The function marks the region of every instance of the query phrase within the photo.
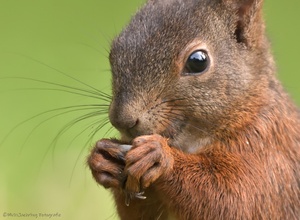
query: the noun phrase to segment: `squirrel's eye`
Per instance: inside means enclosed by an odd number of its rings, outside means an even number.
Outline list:
[[[184,75],[199,74],[203,73],[209,66],[210,62],[209,57],[206,51],[202,50],[196,50],[198,51],[194,51],[188,58],[186,62],[184,71]]]

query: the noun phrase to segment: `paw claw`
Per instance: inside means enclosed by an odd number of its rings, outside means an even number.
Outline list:
[[[135,194],[135,198],[136,198],[144,200],[148,197],[142,195],[144,195],[144,190],[143,192],[137,193]]]
[[[144,195],[144,190],[143,192],[135,193],[131,193],[125,192],[125,205],[128,206],[129,206],[132,199],[135,198],[139,199],[144,200],[148,197],[142,195]]]

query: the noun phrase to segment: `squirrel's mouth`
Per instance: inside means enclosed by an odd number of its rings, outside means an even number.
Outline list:
[[[156,134],[160,135],[168,140],[168,145],[175,148],[179,149],[184,152],[195,153],[213,141],[212,137],[199,137],[199,134],[197,130],[191,128],[191,127],[187,121],[184,123],[175,123],[171,126],[166,127],[163,131],[159,132],[152,131],[140,133],[134,133],[135,135],[128,132],[120,131],[121,137],[119,143],[123,145],[132,145],[133,140],[137,137],[145,135],[152,135]]]
[[[142,130],[134,129],[120,130],[119,128],[120,136],[121,136],[119,141],[123,144],[132,144],[132,141],[137,137],[145,135],[152,135],[156,134],[160,135],[168,140],[169,145],[176,148],[177,138],[179,134],[184,132],[184,128],[188,125],[187,124],[182,122],[176,121],[170,121],[170,123],[165,127],[160,127],[160,129],[155,130]]]

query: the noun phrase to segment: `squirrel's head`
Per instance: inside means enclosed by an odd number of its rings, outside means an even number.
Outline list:
[[[132,19],[129,24],[113,42],[110,55],[110,59],[113,78],[113,98],[110,109],[110,121],[121,132],[123,140],[129,142],[135,137],[140,135],[157,133],[169,138],[170,144],[191,152],[195,149],[206,144],[223,135],[248,123],[265,99],[266,88],[269,86],[272,69],[272,58],[269,53],[262,16],[262,0],[149,0]]]

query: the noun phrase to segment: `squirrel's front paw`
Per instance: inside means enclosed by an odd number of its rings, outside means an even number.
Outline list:
[[[120,145],[120,144],[108,139],[102,139],[96,143],[96,146],[92,150],[91,154],[88,158],[88,164],[92,172],[93,176],[97,182],[107,188],[113,187],[114,188],[119,188],[123,187],[124,181],[127,179],[124,173],[125,161],[125,155],[128,151],[127,145]]]
[[[126,154],[125,159],[126,163],[125,170],[127,177],[126,185],[125,188],[127,192],[132,193],[137,193],[141,192],[148,187],[155,181],[164,174],[168,174],[168,171],[172,169],[174,160],[171,153],[171,149],[168,145],[166,139],[159,135],[149,135],[147,136],[141,136],[134,139],[131,150]]]

